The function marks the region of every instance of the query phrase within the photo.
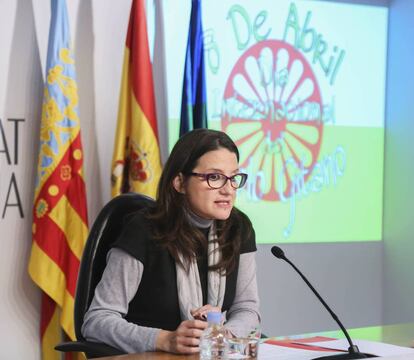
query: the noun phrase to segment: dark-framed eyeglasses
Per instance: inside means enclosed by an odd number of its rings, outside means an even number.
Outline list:
[[[191,172],[186,175],[192,176],[196,176],[206,180],[209,187],[215,189],[219,189],[225,186],[228,180],[230,180],[230,184],[234,189],[238,189],[244,186],[247,180],[248,175],[244,173],[240,173],[233,175],[229,177],[223,174],[219,173],[199,173]]]

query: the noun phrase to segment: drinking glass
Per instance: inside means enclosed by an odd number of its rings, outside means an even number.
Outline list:
[[[258,355],[258,351],[261,333],[260,329],[256,327],[247,329],[243,331],[246,335],[242,337],[233,337],[228,339],[229,347],[228,359],[256,359]]]

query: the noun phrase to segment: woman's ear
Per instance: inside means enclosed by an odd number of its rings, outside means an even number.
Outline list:
[[[185,194],[184,182],[184,178],[182,174],[183,173],[179,173],[173,180],[172,184],[173,184],[174,189],[178,192],[182,194]]]

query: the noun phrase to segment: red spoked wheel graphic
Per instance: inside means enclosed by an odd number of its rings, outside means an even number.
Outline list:
[[[300,172],[306,182],[318,158],[321,144],[323,129],[322,115],[323,107],[320,91],[316,78],[306,58],[296,49],[288,43],[278,40],[265,40],[250,47],[239,59],[233,68],[225,88],[221,123],[223,131],[227,132],[236,143],[240,151],[240,168],[261,176],[256,176],[255,190],[261,199],[269,201],[280,201],[282,192],[286,198],[290,193],[295,180]]]

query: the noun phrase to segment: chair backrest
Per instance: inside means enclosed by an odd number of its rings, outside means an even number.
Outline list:
[[[117,196],[107,203],[97,216],[90,231],[82,256],[78,277],[76,290],[74,315],[76,336],[78,340],[84,340],[81,332],[84,316],[89,307],[94,295],[95,288],[102,276],[106,263],[106,255],[112,244],[116,241],[122,230],[126,216],[143,208],[151,206],[155,201],[147,196],[135,193],[129,193]]]

